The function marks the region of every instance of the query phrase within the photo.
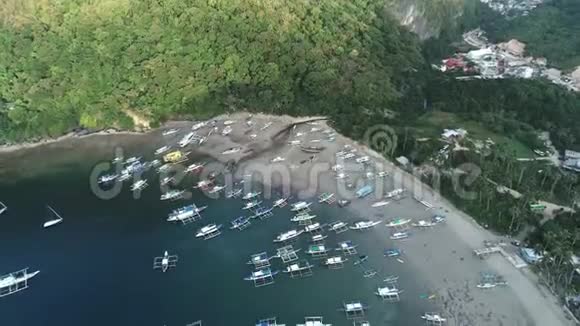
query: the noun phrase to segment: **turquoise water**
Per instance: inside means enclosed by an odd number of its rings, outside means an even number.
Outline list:
[[[420,298],[421,293],[411,272],[404,265],[382,257],[383,246],[369,233],[347,232],[339,235],[329,234],[326,245],[334,248],[339,241],[352,240],[359,245],[359,254],[369,255],[368,266],[379,271],[375,278],[363,278],[361,268],[352,265],[353,256],[341,270],[329,270],[320,266],[320,261],[308,259],[316,265],[312,278],[292,279],[280,272],[273,285],[257,288],[242,279],[252,271],[247,262],[251,254],[267,250],[272,255],[276,249],[271,240],[279,233],[294,228],[289,207],[276,209],[275,216],[263,221],[254,220],[251,227],[241,232],[226,230],[220,237],[207,241],[195,239],[194,234],[199,227],[211,222],[222,223],[227,229],[230,220],[242,214],[242,200],[211,199],[194,190],[192,199],[173,202],[160,202],[159,186],[151,186],[144,191],[140,199],[134,199],[127,183],[120,195],[110,200],[101,200],[91,193],[88,179],[92,162],[76,164],[29,178],[0,183],[0,199],[10,207],[0,218],[0,274],[27,267],[42,272],[30,282],[30,288],[20,293],[0,299],[1,326],[80,325],[182,325],[200,319],[207,325],[252,325],[259,318],[277,316],[279,322],[294,325],[310,315],[320,315],[334,325],[352,325],[338,309],[343,301],[359,300],[371,306],[366,315],[372,325],[422,325],[419,315],[428,310],[428,303]],[[169,211],[193,201],[199,205],[209,205],[201,221],[185,226],[164,221]],[[381,302],[373,293],[384,277],[393,274],[401,275],[399,287],[405,289],[402,302],[391,304]],[[347,209],[315,204],[313,210],[321,222],[352,218]],[[162,254],[164,250],[179,256],[177,268],[164,274],[152,269],[153,258]],[[48,229],[41,228],[46,204],[50,204],[65,218],[64,223]],[[306,250],[309,236],[303,236],[294,246]],[[281,261],[275,260],[272,269],[282,270]],[[151,172],[150,183],[155,184],[157,177]],[[300,258],[308,258],[302,252]]]

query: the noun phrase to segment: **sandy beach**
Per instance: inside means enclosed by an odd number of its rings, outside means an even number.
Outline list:
[[[209,124],[196,131],[199,136],[209,135],[203,145],[189,145],[186,150],[192,150],[194,155],[209,156],[219,163],[208,164],[201,177],[214,171],[223,172],[227,166],[231,172],[225,174],[225,182],[230,188],[233,181],[242,179],[262,182],[265,186],[264,196],[274,198],[268,187],[282,189],[286,195],[295,194],[300,198],[311,198],[323,192],[333,192],[340,199],[349,199],[353,202],[345,209],[351,217],[350,222],[366,219],[387,221],[396,217],[429,220],[436,212],[447,216],[446,223],[422,230],[412,228],[410,238],[396,242],[388,238],[392,230],[381,224],[367,234],[377,239],[377,250],[395,246],[403,250],[403,263],[429,291],[433,302],[439,309],[438,313],[448,319],[448,325],[506,326],[525,325],[574,325],[566,317],[557,300],[537,284],[532,272],[515,268],[508,260],[498,254],[482,259],[473,256],[473,250],[482,247],[484,240],[496,241],[500,238],[476,224],[473,219],[456,208],[412,175],[404,171],[366,147],[336,133],[319,117],[306,117],[272,116],[257,114],[238,113],[231,115],[215,117],[217,130]],[[69,148],[73,158],[48,158],[47,165],[73,160],[74,156],[89,155],[100,156],[121,145],[126,153],[137,152],[139,148],[152,148],[166,144],[175,145],[190,129],[194,122],[171,122],[159,129],[153,130],[143,135],[94,135],[83,137],[65,137],[59,141],[0,149],[0,163],[5,170],[22,169],[22,164],[9,165],[9,161],[23,162],[34,153],[56,147]],[[369,156],[367,164],[355,163],[354,158],[340,163],[349,181],[338,180],[332,166],[336,164],[336,153],[344,149],[345,144],[356,150],[356,157]],[[506,278],[507,286],[484,290],[476,288],[480,272],[494,272]],[[373,203],[384,197],[385,193],[398,188],[407,189],[406,197],[379,208],[370,207]],[[376,191],[363,199],[354,198],[354,191],[364,184],[372,184]],[[319,153],[305,153],[299,145],[321,147]],[[232,131],[226,136],[222,135],[225,120],[230,120]],[[179,132],[170,136],[163,136],[162,131],[170,128],[180,128]],[[431,204],[431,210],[415,199],[415,196]],[[379,178],[375,175],[381,171],[389,173],[387,177]],[[302,121],[314,121],[295,125],[291,124]],[[372,172],[374,176],[366,176],[367,172]]]

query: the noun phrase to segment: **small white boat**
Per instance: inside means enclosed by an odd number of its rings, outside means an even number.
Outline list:
[[[273,203],[273,207],[282,207],[286,206],[288,198],[280,198]]]
[[[393,286],[394,287],[390,287],[386,286],[388,287],[379,287],[377,288],[377,292],[375,292],[375,294],[381,297],[386,298],[394,296],[397,296],[403,292],[404,291],[400,290]]]
[[[318,316],[315,316],[311,317],[305,317],[305,319],[304,323],[298,324],[295,326],[332,326],[332,324],[328,324],[323,322],[323,317]]]
[[[167,129],[169,130],[164,130],[162,133],[163,136],[167,136],[172,135],[178,132],[180,130],[178,129]]]
[[[286,232],[285,232],[278,235],[274,240],[275,243],[278,243],[288,241],[296,238],[301,235],[304,231],[305,230],[291,230]]]
[[[174,200],[182,198],[185,191],[183,190],[171,190],[165,193],[160,196],[160,200]]]
[[[199,229],[195,236],[199,238],[202,237],[206,240],[213,238],[221,234],[221,229],[222,225],[210,224]]]
[[[202,180],[198,182],[197,182],[194,188],[206,188],[212,184],[214,183],[210,180]]]
[[[261,131],[265,130],[271,126],[272,124],[272,122],[269,122],[265,124],[260,130]]]
[[[334,193],[323,193],[319,198],[319,203],[322,203],[332,201],[335,195]]]
[[[43,225],[44,229],[45,228],[61,223],[63,220],[62,216],[61,216],[51,207],[47,205],[48,212],[47,217],[47,219]]]
[[[437,314],[431,313],[425,313],[421,318],[429,322],[436,323],[440,324],[446,321],[446,319]]]
[[[124,164],[129,165],[131,165],[135,163],[140,161],[141,157],[131,157],[127,159],[124,163]]]
[[[311,241],[314,243],[318,243],[323,241],[329,236],[321,234],[315,234],[317,235],[313,235]]]
[[[226,194],[226,198],[235,198],[239,196],[243,191],[243,189],[241,188],[237,189],[235,189],[231,191]]]
[[[118,177],[118,181],[121,182],[125,181],[131,178],[131,174],[127,172],[122,172],[120,176]]]
[[[321,226],[319,222],[315,223],[305,226],[305,232],[312,232],[317,231],[321,229]]]
[[[167,172],[171,169],[172,165],[173,164],[167,163],[162,165],[158,168],[157,167],[157,172],[160,173]]]
[[[348,153],[342,157],[344,158],[342,159],[349,159],[355,157],[355,154],[353,153]]]
[[[237,153],[242,149],[239,147],[233,147],[235,148],[231,148],[222,152],[221,154],[224,155],[228,155]]]
[[[301,202],[293,203],[291,206],[291,211],[297,211],[306,209],[310,207],[311,205],[312,204],[304,201],[299,201]]]
[[[340,256],[334,256],[336,257],[331,257],[325,260],[324,265],[330,267],[343,264],[349,259],[344,258]]]
[[[398,218],[396,219],[395,219],[386,224],[387,227],[398,227],[403,226],[411,222],[411,219],[408,219]]]
[[[409,237],[409,233],[405,232],[394,232],[390,237],[390,239],[395,240],[405,239]]]
[[[428,222],[424,220],[420,220],[412,224],[413,226],[418,227],[431,227],[435,225],[436,225],[436,223],[430,222]]]
[[[139,180],[134,183],[133,183],[131,187],[131,191],[135,191],[144,189],[148,185],[146,180]]]
[[[348,224],[344,222],[340,221],[339,221],[330,225],[330,230],[333,231],[338,232],[345,231],[347,230]]]
[[[307,214],[299,214],[291,218],[291,221],[294,222],[302,222],[311,220],[315,218],[316,216],[317,215]]]
[[[221,131],[222,136],[226,136],[230,134],[233,130],[234,129],[230,126],[226,126],[222,131],[222,133]]]
[[[345,179],[349,176],[345,173],[341,172],[342,173],[337,173],[336,177],[335,178],[339,180]]]
[[[222,123],[226,126],[227,126],[235,124],[237,122],[234,120],[227,120]]]
[[[222,190],[225,189],[225,186],[215,185],[217,186],[212,187],[208,192],[209,194],[213,194],[218,193]]]
[[[112,164],[121,163],[123,161],[123,157],[121,156],[117,156],[119,157],[116,157],[112,160]]]
[[[104,184],[102,183],[107,183],[111,182],[115,180],[119,177],[118,174],[107,174],[100,177],[99,176],[98,183]]]
[[[37,275],[41,271],[36,271],[31,273],[27,273],[27,268],[19,271],[4,275],[0,276],[0,297],[6,296],[28,288],[27,281]]]
[[[389,204],[391,202],[389,201],[379,201],[374,203],[370,206],[374,208],[385,206]]]
[[[163,146],[155,150],[154,154],[156,155],[160,155],[166,152],[171,149],[171,146],[167,145]]]
[[[289,141],[288,144],[291,145],[300,145],[301,143],[301,141],[299,140],[291,140],[293,141]]]
[[[400,188],[399,189],[395,189],[392,191],[387,193],[385,196],[386,199],[392,198],[402,194],[404,191],[404,189]]]
[[[271,158],[271,163],[275,163],[285,161],[285,158],[278,156],[276,157],[272,159]]]
[[[252,192],[245,194],[242,198],[242,199],[247,200],[253,199],[254,198],[260,195],[262,193],[260,192]]]
[[[173,210],[168,216],[167,221],[171,222],[180,221],[184,221],[192,219],[197,215],[198,217],[200,213],[208,207],[204,206],[198,207],[194,205],[189,205]]]
[[[190,144],[195,138],[196,134],[193,132],[188,132],[179,142],[179,146],[183,148]]]
[[[479,283],[481,284],[477,284],[477,288],[484,289],[489,289],[494,288],[498,285],[494,283]]]
[[[164,177],[164,178],[160,180],[160,184],[163,186],[167,185],[171,182],[175,181],[175,178],[173,177]]]
[[[194,131],[198,130],[206,126],[207,124],[207,122],[203,121],[201,122],[199,122],[193,125],[192,126],[191,130]]]
[[[355,160],[357,163],[364,163],[369,161],[369,157],[367,156],[363,156],[358,158]]]
[[[7,209],[7,207],[4,203],[0,202],[0,215],[4,213]]]
[[[242,209],[247,210],[247,209],[251,209],[260,205],[261,203],[261,201],[249,201],[251,202],[247,202],[242,208]]]
[[[383,178],[387,176],[388,176],[388,172],[380,171],[382,172],[378,172],[377,175],[377,177]]]
[[[360,222],[356,222],[353,226],[350,226],[350,229],[355,230],[364,230],[372,228],[377,225],[381,223],[381,221],[358,221]]]
[[[161,269],[164,273],[170,268],[175,268],[178,260],[178,256],[176,255],[169,255],[168,251],[165,251],[163,256],[159,257],[155,257],[153,265],[153,269]]]

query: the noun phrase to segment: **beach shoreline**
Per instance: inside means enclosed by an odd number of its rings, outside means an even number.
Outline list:
[[[473,257],[473,250],[483,246],[483,240],[496,240],[501,238],[478,225],[473,218],[458,209],[415,176],[402,169],[367,147],[335,132],[323,121],[298,126],[278,134],[292,124],[310,119],[260,114],[237,113],[215,117],[219,127],[224,120],[233,120],[231,133],[225,137],[218,132],[210,134],[211,126],[200,127],[199,134],[209,135],[203,145],[191,147],[194,155],[211,157],[217,163],[208,165],[201,178],[213,171],[222,172],[229,166],[233,166],[229,180],[230,185],[235,180],[260,178],[266,189],[282,189],[283,195],[297,194],[293,200],[315,198],[322,192],[336,193],[339,198],[351,199],[352,203],[344,212],[349,214],[348,223],[364,218],[387,220],[397,216],[428,220],[435,212],[447,215],[447,223],[425,231],[412,230],[412,237],[398,244],[388,239],[389,230],[383,223],[368,233],[381,246],[379,250],[395,245],[403,248],[405,266],[413,271],[435,298],[433,302],[449,320],[449,325],[552,325],[573,325],[565,316],[555,297],[540,291],[536,283],[501,256],[493,256],[485,260]],[[159,128],[142,133],[134,132],[96,133],[80,137],[69,135],[38,143],[0,147],[0,161],[47,147],[75,148],[101,142],[106,143],[106,152],[115,146],[115,136],[137,136],[128,141],[135,148],[146,145],[150,147],[163,144],[175,144],[194,123],[185,121],[171,121]],[[336,162],[335,153],[343,149],[345,144],[357,150],[358,155],[369,155],[370,165],[377,171],[388,172],[390,176],[385,179],[373,178],[376,192],[364,199],[356,199],[352,192],[366,182],[365,171],[360,164],[346,164],[345,169],[352,178],[354,189],[347,189],[342,182],[338,182],[331,168]],[[475,288],[478,272],[495,271],[506,278],[509,286],[485,291]],[[389,204],[382,209],[371,208],[372,202],[384,196],[385,192],[397,188],[408,189],[407,198]],[[299,139],[303,145],[325,147],[318,153],[306,153],[296,144],[290,143]],[[161,135],[163,129],[182,128],[180,133],[167,137]],[[413,197],[428,201],[433,207],[430,211]],[[239,150],[231,154],[222,154],[233,149]],[[328,141],[331,132],[335,140]],[[284,160],[272,163],[276,157]],[[272,198],[272,193],[263,194]]]

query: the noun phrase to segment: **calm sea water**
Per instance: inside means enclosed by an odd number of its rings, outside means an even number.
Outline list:
[[[251,254],[266,250],[274,255],[274,235],[293,228],[289,208],[278,209],[272,218],[256,222],[243,232],[226,230],[220,237],[207,241],[195,239],[194,234],[199,227],[211,222],[223,223],[226,228],[230,220],[242,214],[242,200],[211,199],[194,190],[192,201],[160,202],[159,186],[151,186],[144,191],[140,199],[134,199],[127,184],[120,195],[110,200],[101,200],[92,194],[88,180],[92,161],[47,171],[30,178],[0,181],[0,199],[10,207],[0,218],[0,274],[28,267],[42,272],[30,281],[30,288],[17,294],[0,299],[0,326],[152,325],[182,325],[201,319],[204,325],[253,325],[258,318],[277,316],[279,321],[293,326],[308,315],[321,315],[332,325],[352,325],[338,309],[343,301],[359,300],[371,306],[366,315],[372,325],[422,325],[419,316],[428,308],[428,302],[419,298],[422,290],[416,288],[412,272],[395,261],[382,258],[383,245],[367,233],[346,232],[340,235],[331,235],[326,241],[327,246],[335,247],[338,241],[349,239],[360,245],[358,253],[370,255],[367,266],[379,271],[375,278],[363,279],[361,267],[352,266],[353,256],[343,270],[328,270],[315,261],[314,276],[303,279],[291,279],[281,272],[273,285],[257,288],[242,279],[252,271],[247,262]],[[172,209],[193,201],[199,205],[209,205],[201,221],[185,226],[165,222],[166,216]],[[384,277],[393,274],[401,275],[399,286],[405,290],[402,302],[391,304],[380,301],[373,293]],[[177,268],[164,274],[151,268],[154,257],[162,254],[165,249],[179,256]],[[313,210],[321,222],[350,218],[347,209],[316,204]],[[41,228],[48,203],[65,218],[64,223],[48,229]],[[306,250],[308,236],[293,245]],[[273,264],[273,269],[282,269],[282,263],[277,259]],[[157,178],[154,173],[149,175],[151,184],[155,184]]]

